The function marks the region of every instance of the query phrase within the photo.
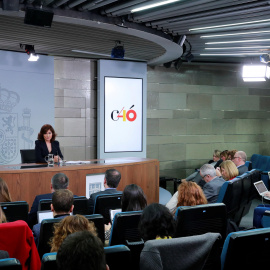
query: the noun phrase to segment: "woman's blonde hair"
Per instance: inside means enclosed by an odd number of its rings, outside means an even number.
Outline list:
[[[49,243],[51,247],[51,252],[57,252],[64,239],[69,235],[75,232],[80,231],[90,231],[93,235],[97,236],[96,228],[93,222],[92,221],[88,221],[84,216],[80,215],[75,215],[73,216],[68,216],[59,222],[54,225],[54,235],[50,241]]]
[[[222,168],[226,171],[228,178],[226,177],[226,179],[223,176],[224,180],[227,180],[228,180],[232,179],[239,175],[239,172],[235,164],[230,160],[225,160],[227,161],[224,161],[220,164],[220,168]]]
[[[8,187],[5,181],[1,178],[0,179],[0,202],[11,202],[11,195],[10,195]]]
[[[178,189],[178,200],[177,207],[182,206],[193,206],[203,204],[207,204],[207,200],[200,186],[194,182],[190,181],[182,180],[182,182],[179,186]]]
[[[218,158],[220,158],[220,155],[221,151],[219,150],[214,150],[213,155],[217,157]]]

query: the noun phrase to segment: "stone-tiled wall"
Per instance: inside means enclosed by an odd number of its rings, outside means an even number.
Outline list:
[[[160,175],[182,178],[211,158],[212,153],[214,149],[240,149],[246,151],[249,157],[254,153],[270,155],[268,139],[270,131],[270,96],[269,83],[244,83],[241,78],[241,68],[236,66],[208,65],[183,65],[181,71],[177,71],[173,68],[167,69],[162,67],[148,68],[148,76],[147,157],[160,159]],[[65,158],[69,160],[96,158],[96,61],[70,58],[60,58],[55,58],[55,125]]]
[[[55,74],[55,127],[58,134],[57,138],[60,142],[62,151],[65,159],[70,160],[83,160],[96,158],[96,116],[97,112],[96,79],[96,61],[80,59],[56,57],[54,62]]]
[[[173,68],[167,69],[162,67],[148,68],[148,81],[147,154],[148,158],[157,158],[160,162],[160,175],[184,178],[211,158],[214,149],[236,149],[245,151],[249,157],[254,153],[270,154],[268,139],[270,131],[270,96],[269,83],[243,83],[241,76],[241,66],[203,65],[184,65],[179,72]]]

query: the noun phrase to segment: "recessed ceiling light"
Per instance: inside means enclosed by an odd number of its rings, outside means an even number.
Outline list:
[[[131,14],[132,13],[144,10],[149,9],[160,6],[165,5],[171,3],[181,1],[179,0],[168,0],[166,1],[162,1],[157,3],[144,6],[139,8],[134,8],[136,9],[131,10]]]
[[[270,19],[266,19],[264,20],[260,20],[254,21],[244,22],[229,24],[220,25],[212,26],[204,27],[189,29],[189,31],[194,31],[208,29],[214,28],[218,28],[232,26],[242,25],[247,24],[258,23],[263,22],[270,21]]]
[[[199,55],[204,56],[237,56],[252,55],[261,55],[261,53],[227,53],[221,54],[223,53],[219,54],[214,53],[212,54],[203,54],[203,53]]]
[[[270,48],[270,46],[251,46],[247,47],[228,47],[212,48],[205,48],[205,50],[224,50],[229,49],[227,50],[234,49],[262,49],[262,50],[266,48]]]
[[[270,29],[269,31],[260,31],[246,32],[242,32],[234,33],[226,34],[210,35],[206,35],[199,37],[201,38],[205,38],[220,37],[231,36],[246,35],[253,34],[266,33],[270,33]]]
[[[208,42],[204,44],[223,44],[238,43],[242,43],[255,42],[259,42],[270,41],[270,39],[256,39],[252,40],[245,40],[229,41],[213,42]]]

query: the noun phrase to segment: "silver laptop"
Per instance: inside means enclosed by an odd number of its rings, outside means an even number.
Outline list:
[[[265,197],[265,193],[268,192],[268,191],[263,181],[261,180],[259,181],[254,183],[254,185],[256,188],[259,194],[263,197],[267,199],[270,199],[269,197]]]
[[[114,218],[114,217],[116,213],[122,212],[121,208],[119,209],[110,209],[110,217],[112,223]]]
[[[48,210],[44,211],[37,211],[37,212],[38,223],[41,223],[43,219],[52,219],[53,217],[53,212],[51,210]]]

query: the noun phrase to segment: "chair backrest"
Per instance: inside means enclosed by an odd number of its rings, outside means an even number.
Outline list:
[[[42,256],[41,265],[41,270],[57,270],[56,258],[57,252],[54,252],[50,253],[46,253]]]
[[[216,233],[206,233],[206,234],[180,238],[156,240],[150,240],[146,242],[140,256],[140,270],[175,270],[179,269],[186,270],[193,269],[216,270],[220,269],[220,257],[221,249],[217,248],[220,244],[215,244],[221,240],[220,234]]]
[[[35,153],[35,149],[22,149],[24,150],[20,150],[21,158],[21,163],[34,163],[36,162]]]
[[[0,262],[0,269],[3,270],[21,270],[22,268],[22,267],[18,259],[14,258],[8,258],[4,259],[1,259]]]
[[[45,219],[41,222],[40,235],[38,247],[38,251],[41,259],[45,253],[49,253],[51,248],[49,244],[48,243],[52,236],[53,237],[54,228],[54,224],[59,222],[63,219],[59,218],[54,218],[52,219]],[[102,242],[104,243],[105,238],[104,233],[104,228],[103,217],[100,215],[86,215],[85,217],[90,221],[94,222],[95,225],[97,229],[98,235]]]
[[[51,219],[46,219],[42,220],[40,230],[40,236],[39,238],[38,251],[41,259],[45,253],[49,253],[51,248],[49,244],[49,240],[53,237],[54,228],[54,224],[59,222],[63,219],[59,218],[55,218]]]
[[[87,213],[87,205],[88,199],[84,196],[80,196],[78,197],[74,197],[74,208],[73,212],[74,216],[76,214],[86,215]],[[51,210],[51,208],[50,206],[52,202],[52,199],[43,199],[39,201],[38,210],[38,211]]]
[[[247,270],[262,269],[268,266],[269,262],[270,246],[270,228],[265,229],[258,229],[246,231],[241,231],[232,233],[228,235],[225,241],[222,252],[221,258],[221,262],[222,270],[236,270],[243,269]]]
[[[198,235],[210,232],[215,233],[220,233],[222,237],[223,241],[225,240],[227,228],[227,215],[226,206],[222,203],[214,203],[212,204],[201,205],[193,206],[186,206],[178,207],[176,213],[176,217],[177,223],[176,228],[176,232],[175,236],[178,237]]]
[[[27,222],[28,220],[28,216],[29,206],[27,202],[25,201],[16,201],[14,202],[10,202],[0,203],[0,205],[5,214],[8,221],[10,222],[18,220],[23,220]]]
[[[122,244],[124,245],[128,245],[129,243],[141,241],[141,237],[138,230],[138,227],[142,211],[131,211],[129,212],[120,212],[115,214],[114,219],[112,225],[110,238],[109,245],[110,246]]]
[[[131,264],[130,257],[130,252],[129,248],[123,245],[116,245],[118,246],[106,247],[105,246],[104,250],[106,258],[106,262],[110,269],[111,270],[123,270],[130,269]],[[58,253],[55,252],[51,253],[47,253],[43,255],[42,259],[42,263],[41,270],[57,270],[56,258],[57,254]]]
[[[126,270],[131,268],[131,257],[130,250],[127,246],[123,245],[117,245],[115,246],[105,247],[104,250],[106,258],[106,262],[109,267],[110,270]]]
[[[242,183],[241,179],[237,178],[234,179],[230,181],[226,181],[221,188],[218,197],[217,202],[219,203],[223,203],[226,205],[228,217],[233,220],[235,215],[239,209],[240,207],[241,198],[242,194]]]
[[[97,230],[98,236],[104,244],[105,239],[104,224],[104,219],[102,215],[98,214],[94,214],[92,215],[85,215],[86,218],[90,221],[94,222],[95,226]]]
[[[121,203],[122,193],[116,193],[114,194],[104,194],[96,196],[95,202],[94,205],[94,209],[93,213],[96,214],[101,214],[104,218],[104,224],[108,224],[110,221],[110,210],[112,209],[116,209],[121,208]]]

